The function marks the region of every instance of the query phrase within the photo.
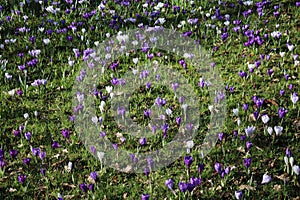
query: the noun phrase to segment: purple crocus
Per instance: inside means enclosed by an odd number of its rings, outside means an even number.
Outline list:
[[[70,138],[70,131],[67,129],[63,129],[61,133],[62,133],[63,137],[64,137],[68,139]]]
[[[25,158],[24,160],[23,158],[23,162],[25,165],[29,165],[31,160],[31,158]]]
[[[173,187],[174,183],[171,177],[170,179],[169,179],[164,182],[167,187],[171,190],[173,190]]]
[[[95,171],[90,173],[90,177],[94,179],[96,182],[98,175],[99,174]]]
[[[187,183],[183,182],[179,182],[179,188],[181,192],[185,193],[187,190]]]
[[[18,156],[18,151],[13,149],[11,150],[10,151],[10,155],[12,158],[16,158],[17,154]]]
[[[145,110],[144,111],[144,115],[146,118],[150,118],[151,112],[151,110],[149,109]]]
[[[288,110],[284,108],[279,108],[278,111],[279,118],[282,118],[287,114]]]
[[[29,141],[30,141],[31,137],[31,133],[30,132],[26,132],[24,135],[26,140]]]
[[[185,156],[184,158],[184,162],[187,167],[190,168],[191,165],[193,161],[193,157],[191,156]]]
[[[218,134],[218,137],[221,142],[222,142],[222,141],[224,137],[224,133],[222,132]]]
[[[24,174],[22,174],[18,176],[18,181],[22,184],[24,184],[26,180],[26,175]]]
[[[51,145],[53,149],[60,148],[60,144],[58,142],[54,141],[53,141],[52,145]]]
[[[139,141],[140,145],[142,146],[146,144],[146,138],[140,138]]]
[[[89,184],[88,187],[88,188],[93,194],[94,190],[94,184]]]
[[[150,199],[150,195],[148,194],[142,194],[141,199],[144,200],[149,200]]]
[[[85,194],[87,191],[87,187],[85,183],[81,183],[79,186],[79,187]]]
[[[248,169],[250,166],[252,162],[252,159],[250,158],[245,158],[244,161],[244,166]]]
[[[45,176],[46,170],[43,168],[41,168],[40,171],[43,176]]]

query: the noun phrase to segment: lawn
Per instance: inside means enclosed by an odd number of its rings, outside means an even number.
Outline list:
[[[120,0],[109,1],[67,0],[56,1],[48,0],[0,1],[0,199],[131,199],[279,199],[300,199],[300,141],[300,103],[299,98],[300,72],[300,2],[284,0],[280,1],[265,0],[259,1],[201,1],[173,0],[164,1]]]

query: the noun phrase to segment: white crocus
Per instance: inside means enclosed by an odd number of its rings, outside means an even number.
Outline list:
[[[270,119],[268,115],[263,115],[261,118],[264,124],[266,124]]]
[[[283,131],[283,127],[279,126],[275,126],[274,129],[274,130],[276,134],[276,136],[279,136],[282,131]]]
[[[261,183],[262,184],[269,183],[272,179],[270,178],[272,177],[266,174],[263,175],[263,179]]]
[[[270,136],[271,134],[272,136],[273,130],[273,128],[272,127],[268,127],[267,130]]]

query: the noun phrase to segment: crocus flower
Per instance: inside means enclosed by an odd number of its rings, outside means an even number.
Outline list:
[[[22,184],[24,184],[26,180],[26,175],[24,174],[22,174],[18,176],[18,181]]]
[[[145,110],[144,109],[144,113],[145,117],[149,118],[151,114],[151,110],[149,109]]]
[[[81,190],[85,193],[87,192],[87,187],[85,183],[81,183],[79,186]]]
[[[13,149],[11,150],[10,151],[10,155],[13,159],[14,158],[18,155],[18,151]]]
[[[263,175],[263,179],[261,183],[262,184],[269,183],[271,180],[271,176],[270,176],[266,174]]]
[[[222,171],[222,167],[220,163],[216,162],[214,166],[214,168],[217,173],[221,173]]]
[[[180,191],[184,193],[185,192],[187,191],[187,183],[181,182],[179,182],[179,187]]]
[[[40,171],[43,176],[45,176],[45,174],[46,170],[43,168],[41,168]]]
[[[190,183],[193,187],[194,188],[200,185],[201,181],[201,179],[199,178],[191,177],[190,179]]]
[[[222,141],[224,137],[224,132],[223,134],[222,132],[218,134],[218,137],[220,141]]]
[[[248,141],[246,143],[246,148],[249,149],[252,147],[252,142]]]
[[[244,166],[247,168],[249,168],[252,162],[252,159],[250,158],[245,158],[244,161]]]
[[[64,137],[68,139],[70,138],[70,133],[68,129],[63,129],[61,133],[62,133],[63,137]]]
[[[60,148],[60,144],[58,142],[54,141],[53,141],[52,145],[51,145],[53,149]]]
[[[300,169],[298,165],[294,165],[293,168],[293,172],[297,175],[299,175],[300,171]]]
[[[193,161],[193,157],[191,156],[185,156],[184,158],[184,162],[187,167],[190,168],[191,165]]]
[[[94,179],[96,182],[98,175],[96,171],[95,171],[90,173],[90,177]]]
[[[296,104],[299,99],[298,95],[295,91],[291,96],[291,100],[294,105]]]
[[[174,183],[172,179],[171,178],[169,179],[164,182],[167,187],[171,190],[173,190],[173,187]]]
[[[26,140],[29,141],[31,138],[31,133],[30,132],[26,132],[24,135]]]
[[[31,160],[31,158],[25,158],[24,160],[23,158],[23,162],[25,165],[29,165]]]
[[[235,191],[235,196],[237,200],[238,200],[242,199],[243,195],[242,191]]]
[[[286,151],[286,155],[287,157],[291,157],[291,152],[289,148],[287,146]]]
[[[286,114],[288,111],[287,109],[283,108],[279,108],[278,111],[279,118],[283,118]]]
[[[140,138],[139,141],[140,145],[142,146],[146,144],[146,138]]]
[[[267,116],[269,115],[263,115],[261,118],[264,124],[265,124],[271,119]]]
[[[150,199],[150,195],[148,194],[142,194],[141,199],[144,200],[149,200]]]
[[[250,137],[253,133],[255,129],[255,127],[253,126],[247,126],[249,127],[245,128],[245,132],[248,137]]]
[[[283,127],[279,126],[276,126],[275,125],[274,130],[276,134],[277,137],[283,130]]]
[[[149,172],[150,174],[150,169],[147,167],[145,167],[144,169],[144,173],[148,178]]]

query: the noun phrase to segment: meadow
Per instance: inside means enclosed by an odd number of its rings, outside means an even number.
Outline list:
[[[0,199],[113,199],[167,199],[300,199],[300,141],[300,103],[299,99],[300,71],[300,2],[285,0],[222,1],[154,0],[90,0],[42,0],[0,1]],[[171,35],[172,31],[180,35]]]

